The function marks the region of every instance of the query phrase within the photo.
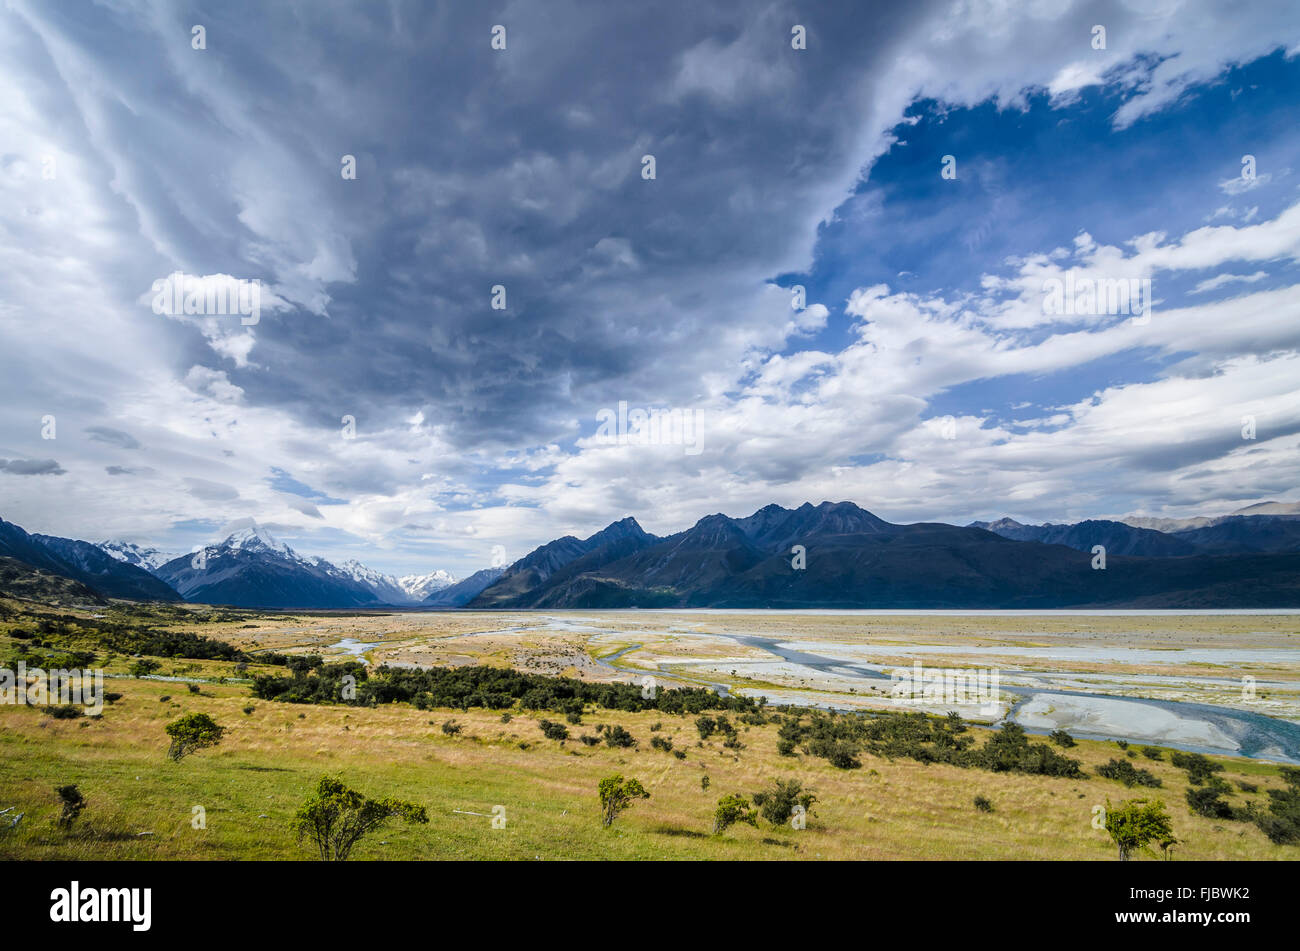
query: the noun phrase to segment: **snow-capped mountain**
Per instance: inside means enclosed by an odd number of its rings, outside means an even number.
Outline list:
[[[350,559],[336,566],[317,558],[309,559],[322,566],[328,566],[351,580],[363,585],[370,589],[379,601],[388,604],[401,604],[411,601],[407,593],[396,578],[365,565],[354,559]]]
[[[177,553],[164,552],[156,548],[140,546],[130,542],[119,540],[107,540],[97,543],[98,547],[114,559],[143,569],[154,574],[163,564],[178,557]]]
[[[302,555],[249,519],[220,543],[196,553],[178,556],[158,568],[157,575],[175,587],[187,600],[247,607],[328,608],[415,604],[425,599],[414,596],[403,582],[427,584],[429,593],[446,587],[455,580],[444,571],[399,579],[351,559],[336,565],[318,556]]]
[[[187,600],[202,603],[271,608],[344,608],[377,605],[382,601],[371,588],[348,572],[320,558],[302,556],[250,520],[217,545],[205,547],[199,552],[179,556],[161,567],[157,575],[178,590]]]
[[[441,591],[456,583],[457,579],[450,573],[440,568],[427,574],[421,575],[407,575],[397,579],[397,583],[411,602],[423,602],[436,592]]]

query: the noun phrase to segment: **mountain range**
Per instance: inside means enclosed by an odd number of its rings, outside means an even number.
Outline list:
[[[684,531],[661,537],[647,532],[629,516],[584,539],[569,535],[544,544],[509,566],[483,569],[459,581],[443,570],[397,578],[351,560],[338,564],[298,553],[249,520],[219,543],[192,554],[173,555],[120,540],[98,543],[32,534],[0,518],[0,590],[15,595],[48,588],[62,600],[120,598],[193,602],[279,609],[431,608],[620,608],[624,607],[843,608],[1012,608],[1129,607],[1168,608],[1292,607],[1300,605],[1300,504],[1264,502],[1223,516],[1172,520],[1132,518],[1033,525],[1007,518],[958,526],[941,523],[894,524],[846,501],[786,508],[771,504],[743,518],[709,514]],[[1094,568],[1098,546],[1104,549],[1105,566]]]
[[[1026,526],[1009,519],[960,527],[939,523],[892,524],[849,502],[824,502],[791,510],[771,504],[742,519],[710,514],[685,531],[661,538],[646,532],[628,517],[585,539],[568,536],[541,546],[507,568],[500,578],[467,605],[472,608],[618,608],[622,607],[847,608],[1277,607],[1300,605],[1300,519],[1290,515],[1239,515],[1173,534],[1116,522],[1091,520],[1071,525]],[[1105,547],[1105,567],[1093,568],[1095,545]]]
[[[198,553],[177,555],[119,540],[97,543],[30,533],[0,518],[0,558],[6,558],[0,590],[11,592],[51,589],[62,602],[71,599],[101,601],[105,598],[194,602],[249,607],[302,609],[407,606],[422,604],[457,583],[446,570],[395,578],[350,559],[337,566],[317,556],[302,556],[250,521],[219,543]],[[81,588],[50,586],[49,577],[59,577],[80,583]]]

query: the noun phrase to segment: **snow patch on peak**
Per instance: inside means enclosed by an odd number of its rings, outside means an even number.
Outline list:
[[[449,587],[456,582],[456,578],[450,573],[442,569],[438,569],[423,575],[408,575],[397,579],[397,583],[404,592],[414,601],[423,601],[431,594]]]

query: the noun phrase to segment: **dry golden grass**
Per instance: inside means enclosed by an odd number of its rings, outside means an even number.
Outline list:
[[[27,813],[17,832],[0,837],[0,857],[144,859],[311,858],[293,839],[288,820],[326,772],[373,796],[392,795],[428,806],[429,825],[386,827],[358,846],[353,858],[575,859],[579,858],[704,859],[1115,859],[1108,836],[1092,827],[1093,805],[1147,796],[1165,800],[1181,842],[1178,859],[1295,859],[1300,848],[1272,846],[1253,825],[1194,817],[1185,806],[1186,776],[1166,761],[1135,760],[1164,780],[1162,790],[1129,789],[1094,775],[1078,780],[1004,774],[864,756],[862,769],[841,772],[818,758],[777,756],[774,725],[741,728],[742,751],[725,750],[716,736],[700,746],[692,718],[602,711],[587,714],[564,744],[543,739],[534,714],[517,714],[506,724],[497,712],[419,711],[406,705],[366,708],[291,705],[250,699],[247,687],[209,684],[196,696],[180,684],[113,678],[107,688],[125,694],[98,719],[56,720],[31,707],[0,706],[0,806]],[[754,793],[775,777],[799,779],[819,796],[806,829],[735,826],[720,837],[708,836],[715,802],[725,793]],[[190,710],[207,712],[230,731],[221,745],[174,764],[165,758],[164,723]],[[600,779],[616,772],[639,779],[651,793],[607,829],[600,828],[595,789]],[[54,831],[55,785],[76,782],[89,801],[79,834]],[[1229,782],[1244,778],[1262,787],[1256,795],[1233,794],[1238,805],[1279,784],[1275,766],[1219,756]],[[583,746],[576,738],[601,723],[623,725],[640,741],[635,751]],[[1114,743],[1082,741],[1067,754],[1082,760],[1086,771],[1122,753]],[[684,760],[649,747],[654,722],[688,755]],[[488,818],[494,804],[506,807],[507,825],[494,831]],[[445,736],[440,725],[449,718],[462,724],[461,735]],[[206,829],[192,828],[192,808],[206,810]],[[975,794],[993,801],[993,814],[975,811]]]

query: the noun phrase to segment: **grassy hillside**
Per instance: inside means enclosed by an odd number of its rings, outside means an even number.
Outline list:
[[[1094,806],[1147,796],[1163,799],[1173,819],[1178,859],[1296,859],[1300,848],[1272,844],[1253,823],[1193,816],[1185,802],[1188,774],[1162,758],[1130,757],[1115,743],[1083,741],[1063,752],[1081,761],[1085,779],[1027,775],[860,754],[861,768],[844,770],[807,753],[778,754],[778,723],[746,724],[733,714],[740,748],[727,748],[719,732],[702,741],[693,716],[587,708],[565,742],[544,738],[538,721],[564,722],[564,716],[540,711],[423,710],[401,703],[371,707],[293,704],[252,698],[246,678],[261,673],[287,674],[284,668],[234,660],[158,657],[157,680],[128,677],[129,652],[103,650],[103,643],[155,643],[163,628],[234,629],[247,622],[247,616],[116,605],[102,620],[63,614],[60,620],[13,613],[0,620],[0,667],[19,655],[54,660],[75,646],[108,670],[105,690],[121,695],[97,718],[60,719],[38,707],[0,705],[0,808],[27,814],[14,832],[0,832],[0,859],[311,859],[314,853],[295,843],[288,821],[327,772],[372,797],[393,796],[428,807],[429,824],[408,827],[396,822],[361,842],[352,858],[563,859],[567,858],[822,859],[1115,859],[1108,835],[1092,826]],[[736,825],[720,836],[709,835],[716,801],[729,793],[752,794],[776,779],[798,779],[819,798],[805,828]],[[166,756],[165,724],[186,712],[206,712],[229,731],[220,745],[172,763]],[[1218,756],[1234,807],[1267,800],[1266,790],[1283,788],[1277,766]],[[600,823],[596,785],[615,772],[638,779],[650,793],[606,830]],[[1098,776],[1095,768],[1117,757],[1154,773],[1164,784],[1160,789],[1131,788]],[[55,829],[59,806],[54,786],[76,783],[90,804],[73,832]],[[638,742],[636,749],[582,744],[602,726],[623,726]],[[497,804],[505,807],[506,828],[492,829],[490,815]],[[193,828],[194,806],[205,811],[206,828]],[[672,752],[652,747],[655,736],[672,741]],[[975,809],[976,795],[992,802],[992,813]],[[993,731],[970,728],[977,746]],[[449,719],[461,727],[458,733],[443,732]]]

